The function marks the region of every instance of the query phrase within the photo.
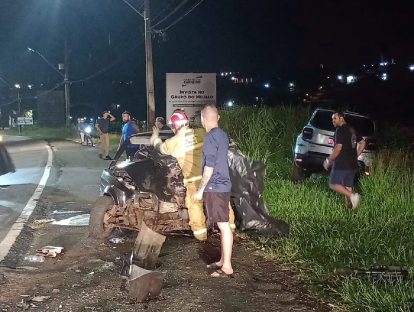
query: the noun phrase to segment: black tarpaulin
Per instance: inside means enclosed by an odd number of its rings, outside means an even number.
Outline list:
[[[270,216],[262,195],[264,190],[265,165],[261,162],[248,160],[234,144],[229,147],[228,159],[232,184],[232,200],[233,208],[236,216],[237,228],[243,231],[253,231],[272,236],[284,236],[289,234],[289,226],[285,221],[276,219]]]

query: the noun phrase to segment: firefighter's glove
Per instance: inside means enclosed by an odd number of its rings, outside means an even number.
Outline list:
[[[154,146],[159,143],[159,128],[155,126],[153,128],[153,132],[151,137],[150,140],[150,144]]]

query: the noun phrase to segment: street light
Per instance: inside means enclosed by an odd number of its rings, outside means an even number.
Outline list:
[[[65,116],[66,126],[69,127],[70,121],[70,103],[69,88],[68,69],[66,65],[67,61],[65,56],[65,64],[59,64],[59,69],[54,66],[51,62],[47,60],[47,58],[38,51],[29,47],[28,46],[28,51],[35,53],[43,60],[56,72],[64,79],[65,91]],[[64,69],[65,73],[63,74],[58,70],[60,69]]]

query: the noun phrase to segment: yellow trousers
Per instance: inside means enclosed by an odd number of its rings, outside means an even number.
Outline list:
[[[101,134],[100,135],[100,153],[101,153],[103,157],[109,156],[109,133],[103,133]]]
[[[194,237],[199,240],[203,240],[207,239],[207,231],[206,220],[204,212],[203,201],[194,200],[193,195],[197,192],[199,183],[187,183],[186,187],[187,191],[186,190],[185,206],[187,207],[189,215],[189,224],[193,233]],[[233,210],[229,203],[229,219],[230,227],[235,231],[235,218]]]

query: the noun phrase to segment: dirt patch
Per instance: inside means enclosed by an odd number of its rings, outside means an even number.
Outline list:
[[[211,278],[204,265],[218,259],[220,242],[218,237],[213,237],[204,243],[200,243],[189,237],[168,237],[161,251],[159,270],[165,273],[164,285],[160,298],[146,303],[131,303],[125,288],[125,282],[120,275],[124,259],[129,256],[134,240],[134,235],[123,236],[127,240],[121,245],[98,242],[87,237],[87,227],[63,227],[49,224],[35,231],[32,244],[24,254],[33,254],[36,249],[46,245],[57,245],[65,247],[65,253],[57,258],[49,259],[42,263],[27,263],[20,261],[17,269],[1,268],[0,277],[1,296],[0,301],[0,311],[140,311],[285,311],[329,311],[328,307],[310,296],[291,273],[282,269],[273,262],[265,260],[255,254],[254,250],[250,250],[245,242],[239,238],[235,240],[234,260],[235,278]],[[33,302],[34,296],[42,296],[40,302]]]

